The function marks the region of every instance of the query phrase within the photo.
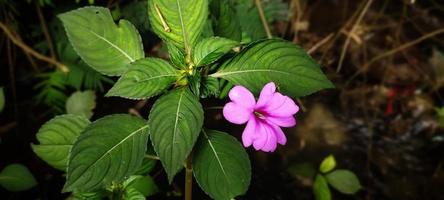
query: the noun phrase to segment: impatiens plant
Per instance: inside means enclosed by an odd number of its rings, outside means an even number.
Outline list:
[[[255,149],[270,152],[277,148],[277,143],[284,145],[287,139],[280,127],[295,126],[294,114],[299,110],[291,98],[298,98],[333,86],[316,63],[301,47],[281,39],[265,39],[242,45],[239,38],[225,38],[203,31],[216,15],[209,15],[209,0],[149,0],[147,9],[151,28],[168,48],[170,60],[146,57],[139,33],[129,21],[122,19],[116,24],[107,8],[97,7],[85,7],[59,15],[72,46],[85,63],[104,75],[121,77],[105,96],[141,100],[159,96],[152,107],[147,119],[126,114],[115,114],[91,121],[84,115],[69,114],[58,116],[44,124],[37,134],[38,144],[32,145],[37,155],[53,167],[66,172],[66,182],[62,192],[71,192],[73,198],[90,199],[100,199],[106,197],[114,199],[142,199],[157,190],[149,174],[158,159],[161,163],[171,184],[175,176],[185,168],[185,199],[191,199],[193,175],[202,190],[215,199],[232,199],[247,192],[250,183],[251,171],[249,158],[242,144],[236,139],[237,133],[230,134],[203,127],[205,114],[200,99],[216,97],[223,92],[227,82],[235,86],[229,93],[230,101],[222,111],[228,121],[238,124],[248,123],[241,138],[245,147],[252,145]],[[260,96],[256,102],[254,95]]]

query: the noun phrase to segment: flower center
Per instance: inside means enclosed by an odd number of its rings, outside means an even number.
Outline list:
[[[254,115],[259,118],[261,119],[265,119],[265,116],[261,113],[257,111],[254,111]]]

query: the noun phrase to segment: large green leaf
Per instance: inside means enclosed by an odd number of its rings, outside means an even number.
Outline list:
[[[150,135],[153,146],[158,155],[165,170],[167,172],[169,181],[171,182],[176,173],[181,169],[186,158],[191,151],[200,133],[203,123],[203,110],[198,98],[193,95],[189,89],[181,88],[182,89],[177,89],[165,95],[158,99],[151,110],[149,122],[150,126]]]
[[[218,71],[210,76],[223,78],[235,84],[239,84],[245,86],[257,94],[261,90],[263,86],[269,82],[275,82],[282,92],[293,97],[298,97],[310,94],[325,88],[333,88],[332,84],[326,77],[318,65],[302,48],[287,41],[276,39],[268,39],[253,43],[231,59],[225,62]]]
[[[66,110],[68,114],[72,114],[84,116],[89,119],[93,116],[93,109],[95,108],[96,104],[96,96],[94,91],[90,90],[86,91],[79,91],[75,92],[67,99],[66,104]]]
[[[211,38],[206,38],[202,40],[194,47],[193,52],[193,61],[196,66],[201,66],[210,64],[214,62],[230,51],[235,47],[240,45],[239,42],[234,41],[229,39],[218,37],[209,37]]]
[[[36,135],[37,139],[40,144],[31,144],[33,151],[43,160],[53,167],[60,170],[65,171],[67,167],[69,154],[71,148],[77,138],[80,134],[90,123],[88,119],[83,116],[79,116],[70,114],[58,116],[47,122],[41,127]]]
[[[196,150],[193,156],[193,171],[197,181],[201,188],[214,199],[221,200],[229,200],[246,192],[250,183],[251,168],[248,156],[241,144],[234,137],[222,132],[210,130],[207,131],[203,130],[203,135],[196,146]]]
[[[348,170],[344,170],[340,169],[341,170],[336,170],[326,175],[327,180],[330,185],[337,190],[342,193],[347,194],[353,194],[360,190],[362,188],[360,184],[359,180],[356,175],[352,172]]]
[[[313,185],[313,189],[314,195],[316,200],[331,200],[331,194],[327,181],[323,175],[319,174],[317,176],[316,174],[315,180]]]
[[[124,114],[111,115],[98,120],[90,124],[82,133],[72,147],[68,165],[67,181],[64,187],[65,192],[73,191],[78,192],[90,192],[108,186],[113,182],[120,182],[122,181],[140,167],[146,150],[148,137],[148,126],[145,120],[140,118]]]
[[[11,164],[7,166],[0,172],[0,186],[10,191],[16,192],[21,191],[27,190],[37,185],[37,183],[34,177],[28,169],[27,167],[20,164]]]
[[[150,0],[148,3],[148,11],[150,22],[155,33],[166,42],[170,42],[182,49],[187,53],[190,53],[191,49],[197,41],[203,29],[208,13],[208,0]]]
[[[109,10],[102,7],[86,7],[75,10],[59,15],[65,27],[69,40],[80,57],[89,65],[96,70],[104,74],[113,76],[120,75],[126,71],[129,63],[144,57],[144,53],[141,39],[139,33],[131,23],[125,20],[120,20],[118,25],[115,24]]]
[[[123,183],[124,188],[126,189],[133,188],[140,192],[144,196],[151,196],[159,192],[159,189],[152,177],[148,175],[149,176],[132,176]]]
[[[176,79],[179,73],[176,69],[167,62],[161,59],[155,58],[147,58],[136,61],[130,65],[128,70],[117,82],[105,96],[118,96],[131,99],[146,99],[151,97],[157,95],[168,88]]]

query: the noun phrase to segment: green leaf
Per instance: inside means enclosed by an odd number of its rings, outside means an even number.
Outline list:
[[[123,200],[146,200],[145,196],[139,191],[137,189],[133,188],[127,188],[124,192],[122,199]]]
[[[317,174],[314,182],[313,189],[314,195],[316,200],[331,200],[331,194],[327,181],[323,175],[319,174]]]
[[[159,94],[168,88],[176,79],[179,74],[177,70],[167,62],[161,59],[155,58],[145,58],[130,64],[128,71],[124,74],[110,90],[105,96],[117,96],[132,99],[146,99]]]
[[[152,178],[150,177],[152,176],[133,176],[128,179],[129,181],[124,183],[124,186],[126,189],[133,188],[140,192],[144,196],[149,197],[147,196],[151,196],[159,192],[159,189]]]
[[[5,104],[5,100],[4,91],[3,87],[0,87],[0,112],[2,112],[4,108]]]
[[[68,114],[73,114],[83,116],[89,119],[93,116],[93,109],[95,108],[96,104],[96,96],[94,91],[88,90],[90,91],[82,91],[84,92],[79,91],[75,92],[67,99],[66,104],[66,110]]]
[[[232,1],[226,0],[213,0],[210,4],[211,14],[213,15],[214,23],[214,29],[215,35],[231,39],[237,41],[241,41],[242,37],[242,30]]]
[[[166,42],[170,42],[181,49],[188,54],[197,41],[201,34],[208,14],[208,0],[150,0],[148,3],[148,11],[150,22],[155,33]]]
[[[90,6],[78,9],[59,15],[59,17],[62,21],[67,33],[69,40],[80,57],[90,66],[94,69],[104,74],[113,76],[120,75],[126,71],[128,64],[144,57],[144,53],[141,39],[139,33],[131,23],[125,20],[120,20],[118,25],[115,24],[108,8]]]
[[[11,164],[7,166],[0,172],[0,186],[1,186],[6,189],[13,192],[17,192],[27,190],[37,185],[37,182],[32,174],[28,169],[26,166],[19,164]]]
[[[170,43],[166,43],[168,49],[169,57],[171,61],[177,68],[182,69],[186,69],[186,59],[183,51],[172,44]]]
[[[67,192],[71,191],[80,192],[89,192],[109,186],[113,182],[120,182],[122,181],[140,167],[146,150],[148,137],[148,126],[145,120],[140,118],[124,114],[111,115],[98,120],[90,124],[79,137],[72,148],[68,165],[67,180],[63,191]]]
[[[318,65],[302,48],[287,41],[279,39],[267,39],[253,43],[247,47],[231,59],[225,62],[216,73],[210,76],[226,79],[234,84],[239,84],[244,86],[251,90],[255,93],[259,93],[265,84],[272,81],[276,83],[280,90],[285,94],[295,97],[305,96],[325,88],[332,88],[333,84],[327,79]]]
[[[212,96],[217,97],[219,94],[220,93],[219,88],[220,87],[219,82],[220,81],[215,78],[211,77],[202,77],[202,85],[200,94],[201,98],[206,98]]]
[[[32,149],[37,155],[39,157],[53,167],[60,170],[65,171],[67,167],[68,161],[68,157],[72,146],[77,138],[81,133],[90,123],[88,119],[83,116],[79,116],[70,114],[58,116],[47,122],[41,127],[36,135],[37,139],[40,144],[31,144]]]
[[[320,165],[319,170],[323,173],[327,173],[334,169],[336,166],[336,161],[333,155],[330,155],[324,159]]]
[[[172,182],[174,176],[181,169],[186,158],[191,151],[200,133],[203,123],[203,110],[198,98],[192,94],[190,90],[186,88],[182,88],[174,90],[158,99],[155,103],[150,113],[149,126],[150,124],[150,136],[154,149],[157,153],[168,176],[169,182]]]
[[[209,37],[211,38],[206,38],[202,40],[194,47],[193,52],[193,61],[196,66],[202,66],[210,64],[214,62],[230,51],[235,47],[240,46],[239,42],[234,41],[229,39],[218,37]]]
[[[211,130],[207,131],[203,130],[203,134],[196,146],[196,150],[193,156],[193,170],[195,178],[202,189],[213,198],[219,200],[229,200],[245,193],[249,187],[251,174],[251,168],[248,156],[241,144],[233,137],[228,134],[222,132]]]
[[[327,180],[330,185],[337,190],[342,193],[347,194],[353,194],[360,190],[362,187],[360,184],[359,180],[354,173],[348,170],[343,170],[339,169],[332,172],[326,175]]]
[[[104,190],[100,190],[100,191],[88,193],[72,193],[71,196],[68,197],[67,200],[101,200],[105,198],[106,196],[106,192]]]

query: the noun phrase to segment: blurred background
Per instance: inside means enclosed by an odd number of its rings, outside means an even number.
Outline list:
[[[285,130],[288,140],[287,146],[280,146],[275,153],[262,153],[248,149],[252,164],[252,179],[249,191],[241,199],[313,199],[313,177],[323,159],[331,153],[336,157],[337,167],[354,171],[364,188],[354,195],[344,195],[332,189],[333,199],[444,199],[444,170],[442,166],[444,159],[444,111],[443,107],[444,65],[444,0],[261,0],[272,36],[283,38],[303,47],[321,66],[336,88],[322,91],[300,99],[299,105],[305,109],[297,114],[298,125],[294,128]],[[34,154],[30,144],[36,142],[35,135],[42,124],[56,115],[66,113],[67,105],[72,101],[81,102],[91,109],[92,120],[114,113],[139,113],[146,118],[155,98],[144,101],[132,101],[119,98],[104,98],[104,94],[117,79],[98,74],[81,60],[70,45],[57,14],[88,5],[109,7],[115,20],[126,18],[134,24],[142,36],[146,55],[168,58],[167,47],[150,31],[145,0],[0,0],[0,93],[4,94],[4,108],[0,115],[0,170],[12,163],[19,163],[27,167],[36,180],[37,185],[31,189],[20,192],[12,192],[0,187],[0,199],[64,199],[68,195],[60,193],[64,183],[63,173],[52,168]],[[238,20],[244,43],[268,37],[253,0],[234,0],[230,1],[236,14],[232,20]],[[218,107],[223,106],[227,101],[215,98],[204,100],[204,105],[214,108],[206,110],[205,126],[225,131],[239,138],[244,126],[235,126],[224,120]],[[159,187],[159,192],[150,199],[182,199],[183,173],[178,176],[177,181],[169,185],[159,163],[151,173]],[[194,199],[209,199],[198,187],[194,187]],[[65,73],[60,64],[68,68],[70,73]],[[79,91],[89,91],[79,95]]]

